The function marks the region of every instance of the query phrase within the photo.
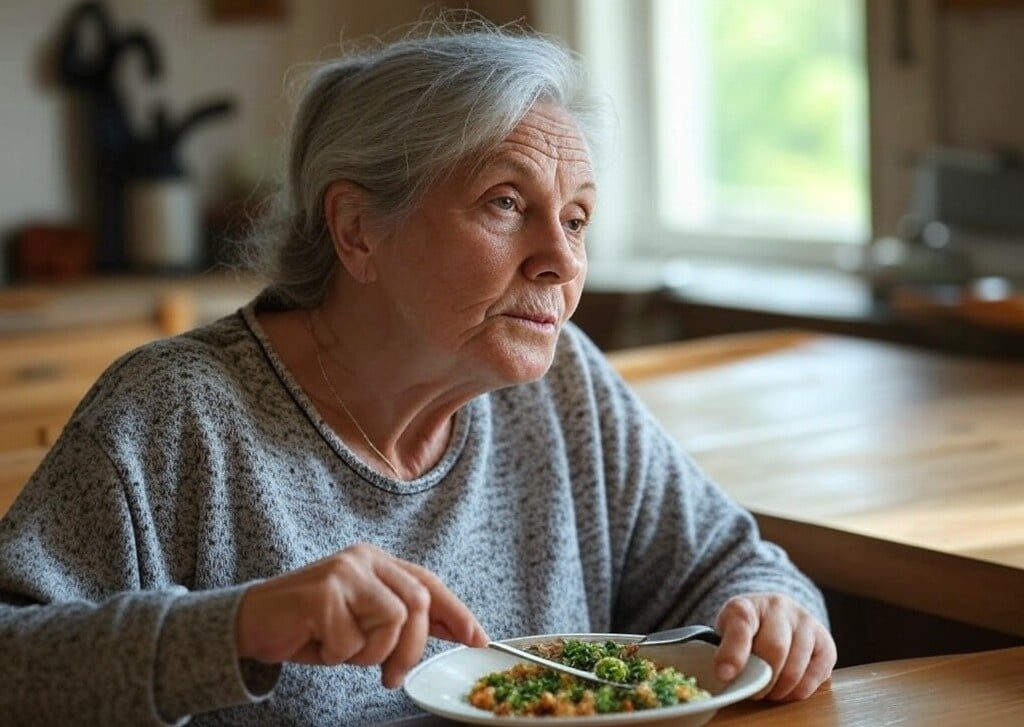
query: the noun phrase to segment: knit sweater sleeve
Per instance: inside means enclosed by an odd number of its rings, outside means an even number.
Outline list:
[[[612,618],[615,630],[640,633],[687,624],[714,624],[719,610],[729,598],[740,594],[774,592],[791,596],[828,625],[823,596],[813,583],[795,567],[781,548],[761,538],[754,518],[713,482],[668,434],[588,338],[577,332],[576,337],[589,374],[601,433],[613,557],[618,575]]]
[[[246,584],[213,590],[191,592],[177,584],[142,589],[136,549],[136,525],[141,514],[133,510],[112,461],[83,424],[71,421],[0,524],[0,713],[13,723],[140,724],[185,723],[192,714],[255,702],[269,696],[280,669],[238,660],[234,646],[234,616]]]

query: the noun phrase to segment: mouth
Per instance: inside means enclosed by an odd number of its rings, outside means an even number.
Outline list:
[[[527,326],[536,330],[547,332],[554,331],[557,326],[557,318],[551,315],[542,313],[509,312],[501,315],[521,325]]]

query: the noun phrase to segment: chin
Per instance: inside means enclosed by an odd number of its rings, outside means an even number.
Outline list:
[[[540,379],[547,373],[553,361],[556,336],[549,344],[528,343],[516,341],[503,343],[488,352],[487,361],[488,368],[494,373],[503,387],[527,383]]]

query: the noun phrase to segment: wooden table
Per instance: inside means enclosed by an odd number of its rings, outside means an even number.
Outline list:
[[[623,352],[610,357],[665,427],[712,477],[757,516],[766,538],[779,542],[818,583],[845,592],[1011,634],[1024,635],[1024,365],[926,353],[881,343],[797,331],[722,337]]]
[[[982,653],[912,659],[838,669],[829,682],[804,702],[775,705],[764,703],[747,702],[725,709],[710,722],[711,727],[880,727],[887,725],[940,727],[969,725],[973,727],[1006,727],[1024,724],[1024,647]]]
[[[1024,647],[987,652],[886,662],[836,670],[831,679],[806,701],[783,704],[747,701],[722,710],[709,724],[713,727],[883,727],[890,724],[905,727],[1007,727],[1024,724]],[[458,723],[433,716],[421,716],[392,723],[387,727],[448,727]],[[670,727],[671,721],[660,723]]]

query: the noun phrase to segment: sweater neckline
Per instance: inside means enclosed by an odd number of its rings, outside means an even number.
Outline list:
[[[265,289],[247,304],[238,310],[238,314],[257,344],[270,368],[280,383],[334,454],[367,483],[390,493],[408,495],[420,493],[435,487],[452,469],[466,447],[477,400],[472,400],[456,412],[452,433],[446,451],[436,465],[420,476],[408,481],[390,477],[378,472],[366,464],[331,428],[307,394],[282,361],[256,317],[256,311],[268,303],[272,305],[270,291]]]

